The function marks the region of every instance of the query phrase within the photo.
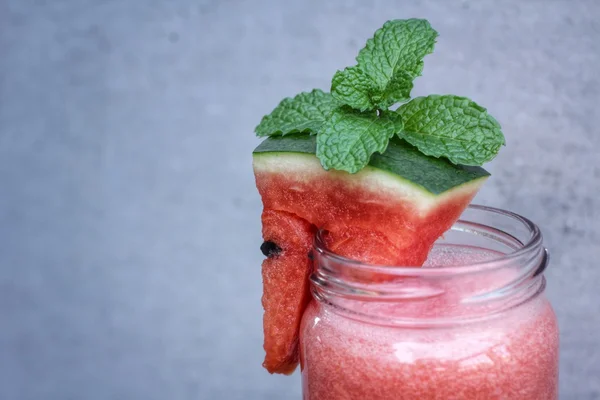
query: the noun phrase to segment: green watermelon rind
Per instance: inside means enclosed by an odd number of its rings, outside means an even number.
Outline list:
[[[485,169],[478,167],[455,165],[444,159],[430,157],[423,154],[409,144],[399,140],[391,140],[387,149],[383,154],[374,154],[368,166],[358,173],[379,172],[403,185],[408,184],[428,195],[437,197],[451,190],[462,188],[468,184],[477,184],[484,180],[490,175]],[[278,157],[282,161],[293,154],[296,157],[305,157],[313,162],[316,158],[316,137],[303,134],[290,135],[270,137],[263,141],[253,152],[253,157],[259,159],[270,156]],[[348,174],[344,172],[335,171],[340,174]]]

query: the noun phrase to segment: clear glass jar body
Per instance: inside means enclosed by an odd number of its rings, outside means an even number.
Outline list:
[[[501,210],[472,206],[455,226],[434,248],[434,265],[418,268],[372,266],[345,259],[327,251],[318,236],[315,242],[315,270],[311,278],[314,299],[304,314],[300,334],[300,342],[304,400],[397,399],[475,399],[552,400],[558,397],[558,329],[555,314],[543,293],[545,286],[543,272],[548,260],[538,228],[528,220]]]

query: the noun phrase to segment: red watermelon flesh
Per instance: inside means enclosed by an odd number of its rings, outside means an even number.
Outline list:
[[[306,138],[299,137],[269,138],[255,151],[253,163],[256,182],[264,207],[262,222],[264,240],[275,243],[282,251],[278,254],[269,256],[263,263],[264,346],[266,353],[264,365],[270,373],[291,373],[296,366],[298,358],[298,325],[310,298],[308,290],[311,265],[308,256],[316,229],[326,229],[325,241],[328,248],[340,255],[372,264],[404,266],[419,266],[423,264],[433,244],[458,218],[477,192],[487,176],[486,171],[454,166],[447,162],[427,157],[408,148],[391,143],[385,154],[372,158],[372,163],[357,174],[323,170]],[[441,177],[443,181],[437,186],[429,183]]]
[[[265,243],[273,243],[277,245],[277,249],[264,260],[262,265],[263,287],[262,305],[265,311],[263,316],[264,336],[264,347],[266,355],[263,365],[270,373],[292,373],[298,364],[298,333],[301,317],[310,299],[308,275],[309,276],[312,264],[307,255],[311,248],[315,230],[313,225],[298,217],[286,212],[265,209],[262,214],[263,236]]]
[[[328,244],[330,249],[343,256],[366,262],[386,265],[419,266],[423,264],[435,240],[455,222],[477,192],[484,180],[478,179],[440,195],[434,196],[382,172],[365,170],[353,175],[337,171],[324,171],[315,156],[312,160],[302,156],[296,157],[289,155],[281,157],[262,156],[260,160],[255,160],[255,174],[257,187],[262,198],[264,209],[285,211],[329,232]]]

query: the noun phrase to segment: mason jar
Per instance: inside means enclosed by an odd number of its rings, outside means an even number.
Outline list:
[[[397,267],[369,265],[336,255],[325,247],[322,232],[317,233],[313,249],[314,269],[311,279],[313,300],[304,314],[300,331],[300,356],[304,400],[470,399],[551,400],[558,397],[558,328],[554,311],[544,294],[545,284],[544,271],[549,261],[539,228],[526,218],[504,210],[480,206],[470,206],[452,229],[436,242],[425,265],[421,267]]]

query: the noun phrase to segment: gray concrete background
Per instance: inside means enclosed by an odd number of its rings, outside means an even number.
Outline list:
[[[388,18],[426,17],[441,34],[435,53],[426,59],[424,75],[416,84],[415,94],[451,93],[469,96],[489,108],[504,127],[509,145],[489,167],[493,175],[477,201],[523,213],[540,224],[553,255],[547,294],[555,304],[562,330],[561,399],[600,399],[599,241],[600,125],[600,2],[596,1],[225,1],[50,1],[0,0],[0,399],[300,399],[299,377],[270,377],[262,368],[260,288],[260,201],[253,184],[250,152],[258,141],[252,136],[255,123],[283,97],[316,87],[327,88],[334,70],[349,65],[366,39]]]

